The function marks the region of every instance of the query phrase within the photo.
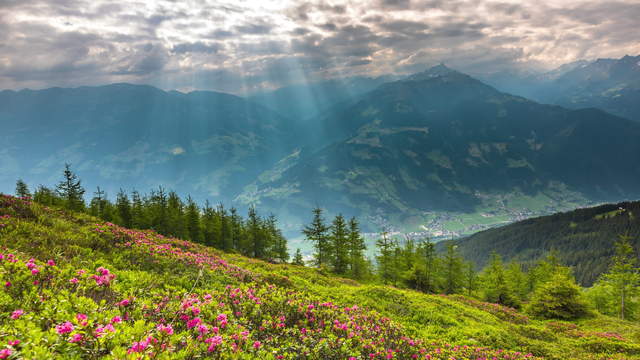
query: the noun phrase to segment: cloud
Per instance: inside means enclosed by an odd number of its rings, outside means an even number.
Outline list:
[[[617,0],[605,2],[597,0],[376,0],[368,2],[341,0],[285,0],[276,2],[215,0],[192,2],[178,2],[171,0],[128,1],[120,0],[5,0],[0,3],[0,88],[10,88],[93,85],[115,82],[148,83],[168,89],[204,89],[238,93],[320,78],[355,75],[374,76],[391,73],[405,73],[444,61],[464,71],[479,73],[525,67],[550,68],[583,58],[617,57],[640,53],[640,44],[634,35],[640,13],[640,4],[635,0]]]

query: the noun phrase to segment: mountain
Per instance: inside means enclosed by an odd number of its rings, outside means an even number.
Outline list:
[[[106,189],[112,197],[118,189],[110,185],[116,183],[129,189],[136,188],[145,192],[159,184],[199,197],[215,197],[221,199],[241,190],[243,186],[292,150],[296,137],[296,125],[269,109],[236,96],[222,93],[199,91],[186,94],[174,91],[166,92],[153,87],[125,84],[115,84],[99,87],[83,87],[70,89],[56,88],[35,91],[29,90],[0,92],[0,121],[3,127],[0,137],[0,188],[12,191],[18,173],[32,186],[37,184],[54,185],[58,180],[65,162],[69,162],[84,181],[90,194],[97,184]]]
[[[636,248],[640,250],[640,201],[604,205],[524,220],[502,227],[486,230],[462,239],[453,241],[465,258],[472,260],[480,269],[486,265],[492,252],[498,253],[507,261],[532,262],[545,256],[554,249],[564,264],[572,266],[577,280],[584,285],[591,285],[599,275],[606,270],[614,251],[613,242],[621,235],[630,235]],[[437,245],[443,251],[448,241]]]
[[[555,104],[574,109],[589,107],[595,107],[625,118],[640,121],[640,56],[627,56],[617,59],[599,59],[592,61],[582,60],[563,65],[552,71],[539,74],[501,73],[482,77],[489,83],[504,91],[523,96],[545,103]]]
[[[247,99],[261,104],[291,119],[299,121],[307,121],[341,103],[348,103],[352,100],[382,84],[396,79],[396,77],[389,75],[377,77],[353,77],[313,82],[306,84],[289,85],[270,91],[266,91],[250,95]]]
[[[572,108],[596,107],[619,116],[640,121],[640,55],[634,57],[628,56],[618,59],[599,59],[590,63],[579,66],[565,73],[543,88],[543,93],[539,94],[541,99],[553,100],[553,103]]]
[[[537,214],[547,214],[596,201],[633,198],[640,195],[640,185],[636,180],[640,173],[640,124],[593,109],[569,110],[558,106],[544,105],[499,91],[469,76],[441,65],[403,80],[383,84],[346,108],[320,120],[331,143],[317,151],[301,152],[281,163],[245,189],[236,200],[248,203],[258,203],[282,213],[307,214],[310,208],[319,205],[335,212],[383,217],[417,231],[426,227],[430,235],[455,235],[480,229],[476,224],[494,225]],[[455,229],[443,225],[449,216],[460,220],[460,226]]]
[[[384,285],[363,283],[328,275],[323,270],[286,264],[273,264],[228,253],[187,241],[161,236],[154,232],[126,229],[86,215],[43,206],[6,196],[0,196],[0,277],[3,285],[0,289],[0,333],[4,334],[0,357],[11,359],[85,359],[90,358],[149,359],[202,358],[235,359],[415,359],[509,359],[513,360],[622,358],[637,359],[640,348],[636,334],[640,331],[638,323],[599,315],[576,322],[545,321],[531,318],[518,310],[457,295],[431,295]]]

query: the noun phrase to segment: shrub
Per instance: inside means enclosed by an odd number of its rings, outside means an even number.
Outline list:
[[[537,288],[533,295],[527,311],[534,316],[549,319],[574,319],[586,316],[589,314],[588,308],[580,289],[573,278],[563,273],[558,273],[553,275],[551,279]]]

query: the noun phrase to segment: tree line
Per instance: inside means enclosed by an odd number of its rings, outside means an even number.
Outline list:
[[[410,237],[400,240],[383,230],[376,242],[375,262],[366,257],[367,246],[356,218],[347,219],[338,213],[329,224],[325,219],[321,208],[312,209],[312,221],[301,230],[313,249],[312,259],[308,262],[322,271],[367,282],[376,282],[433,294],[455,294],[516,308],[524,308],[533,315],[551,318],[570,319],[588,315],[592,309],[604,314],[617,316],[623,319],[640,319],[640,269],[637,262],[637,255],[630,236],[620,236],[613,245],[615,252],[609,259],[609,267],[589,289],[583,289],[577,284],[572,268],[562,265],[558,251],[551,251],[547,257],[535,262],[520,263],[513,261],[505,264],[501,256],[493,252],[487,265],[480,271],[476,271],[473,263],[465,260],[455,242],[447,242],[445,251],[438,253],[434,243],[427,238],[416,240]],[[54,189],[40,185],[32,195],[22,179],[16,182],[16,196],[31,197],[37,202],[47,205],[61,206],[74,211],[83,211],[100,218],[129,228],[152,229],[163,235],[181,238],[251,257],[283,263],[289,261],[287,241],[278,227],[276,216],[260,217],[252,206],[245,217],[240,216],[235,208],[226,209],[222,203],[214,207],[208,201],[201,207],[188,195],[183,201],[175,192],[159,187],[148,194],[119,190],[114,203],[110,201],[104,191],[98,187],[87,205],[84,200],[85,189],[68,164],[64,167],[63,178]],[[299,248],[290,263],[298,265],[307,264]]]
[[[110,200],[104,190],[98,187],[87,204],[84,199],[85,190],[80,179],[66,163],[62,179],[53,189],[40,184],[32,195],[24,181],[18,180],[16,184],[16,195],[20,197],[28,197],[39,203],[49,206],[59,206],[74,211],[84,212],[102,219],[128,228],[145,229],[152,229],[163,235],[184,239],[214,247],[229,252],[236,252],[249,257],[278,262],[287,262],[289,258],[287,241],[278,227],[275,215],[264,217],[259,215],[254,207],[250,207],[246,217],[242,217],[234,207],[227,209],[222,203],[214,206],[207,201],[200,207],[189,195],[183,200],[175,191],[168,191],[161,186],[147,194],[142,194],[135,190],[129,193],[121,189],[117,194],[114,203]]]

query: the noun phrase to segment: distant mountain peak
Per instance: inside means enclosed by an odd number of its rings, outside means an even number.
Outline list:
[[[432,67],[422,72],[411,75],[405,81],[420,81],[432,79],[442,77],[446,77],[454,75],[457,76],[468,76],[448,67],[444,63],[440,63],[440,64]]]

